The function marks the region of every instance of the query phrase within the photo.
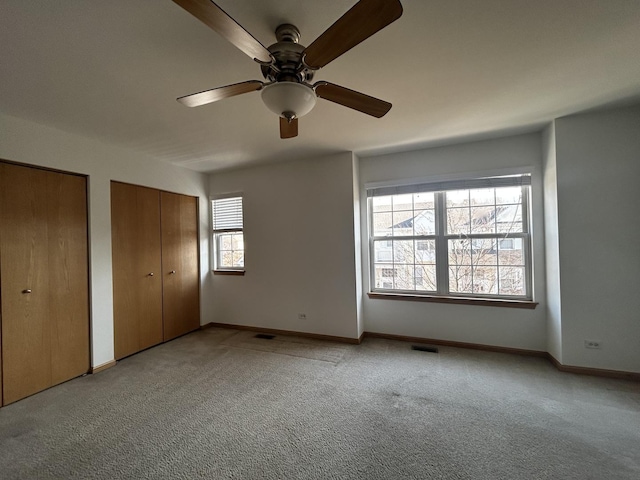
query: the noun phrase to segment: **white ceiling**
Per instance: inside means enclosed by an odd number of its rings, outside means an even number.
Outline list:
[[[382,120],[322,100],[300,123],[299,137],[281,141],[276,117],[265,108],[256,92],[192,109],[176,103],[176,97],[215,87],[262,77],[256,63],[170,0],[1,0],[0,5],[0,112],[128,148],[195,170],[208,172],[264,162],[300,158],[347,150],[368,155],[534,130],[557,117],[615,103],[631,103],[640,100],[640,0],[401,0],[405,11],[400,19],[318,72],[314,80],[323,79],[392,102],[393,108]],[[266,46],[275,41],[273,32],[280,23],[294,23],[302,32],[301,44],[308,45],[354,4],[354,0],[216,0],[219,5]]]

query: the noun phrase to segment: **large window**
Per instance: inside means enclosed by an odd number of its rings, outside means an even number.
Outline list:
[[[213,230],[213,239],[215,264],[214,269],[221,270],[239,271],[244,270],[244,247],[243,224],[242,197],[238,195],[231,197],[212,199]]]
[[[529,201],[530,175],[517,175],[392,187],[368,188],[371,290],[381,292],[465,297],[500,298],[531,300],[531,247],[529,223]]]

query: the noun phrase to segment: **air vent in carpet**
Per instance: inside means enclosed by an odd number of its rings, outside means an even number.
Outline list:
[[[274,336],[276,335],[264,334],[260,333],[255,335],[255,338],[270,340],[276,337]]]
[[[438,348],[433,346],[425,345],[412,345],[411,348],[413,350],[425,352],[434,353],[438,353]]]

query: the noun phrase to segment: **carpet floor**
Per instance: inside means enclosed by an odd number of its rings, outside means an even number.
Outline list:
[[[490,479],[640,479],[640,383],[560,373],[545,359],[444,347],[433,353],[410,350],[410,343],[368,338],[359,346],[277,335],[273,340],[255,338],[255,333],[210,327],[120,361],[115,367],[97,374],[78,378],[0,409],[0,477],[4,479]]]

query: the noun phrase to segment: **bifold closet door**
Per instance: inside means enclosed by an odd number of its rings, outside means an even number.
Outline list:
[[[162,258],[163,272],[163,300],[164,340],[167,341],[199,328],[200,323],[199,308],[198,209],[197,198],[161,191]]]
[[[160,224],[160,195],[158,190],[115,182],[111,182],[112,224],[112,255],[113,273],[115,358],[119,359],[163,342],[161,241]]]
[[[3,403],[7,404],[87,372],[89,368],[88,252],[86,178],[22,166],[0,163],[0,267],[2,326],[1,330]]]

